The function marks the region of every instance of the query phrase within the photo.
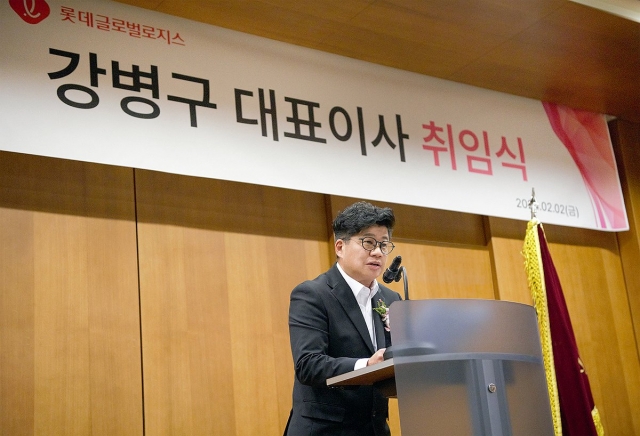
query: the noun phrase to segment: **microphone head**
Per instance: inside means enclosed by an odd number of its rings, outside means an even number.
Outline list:
[[[392,262],[392,263],[383,274],[383,281],[388,284],[399,279],[399,274],[398,276],[400,265],[402,260],[402,256],[396,256]]]

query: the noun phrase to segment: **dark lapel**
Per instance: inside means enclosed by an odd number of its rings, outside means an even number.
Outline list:
[[[331,288],[331,292],[341,305],[352,323],[369,349],[372,355],[375,351],[366,324],[359,306],[353,292],[340,273],[335,264],[327,273],[328,283]],[[384,343],[384,336],[381,342]]]

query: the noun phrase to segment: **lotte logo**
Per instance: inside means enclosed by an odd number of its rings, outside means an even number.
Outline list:
[[[50,12],[50,8],[45,0],[9,0],[9,3],[12,9],[26,22],[30,24],[37,24],[49,16]]]

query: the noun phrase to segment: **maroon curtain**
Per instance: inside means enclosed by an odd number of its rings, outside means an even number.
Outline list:
[[[550,255],[542,226],[537,226],[544,274],[554,361],[563,430],[563,436],[598,436],[592,414],[594,403],[588,378],[579,356],[578,350],[569,315],[560,282],[554,265]]]

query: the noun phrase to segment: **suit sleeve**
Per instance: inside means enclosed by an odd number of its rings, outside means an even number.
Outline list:
[[[295,288],[291,294],[289,313],[289,325],[291,346],[296,377],[302,383],[308,385],[319,385],[326,386],[327,379],[353,370],[357,358],[351,357],[333,356],[329,355],[331,320],[329,311],[319,292],[313,288],[312,282],[305,282]]]

